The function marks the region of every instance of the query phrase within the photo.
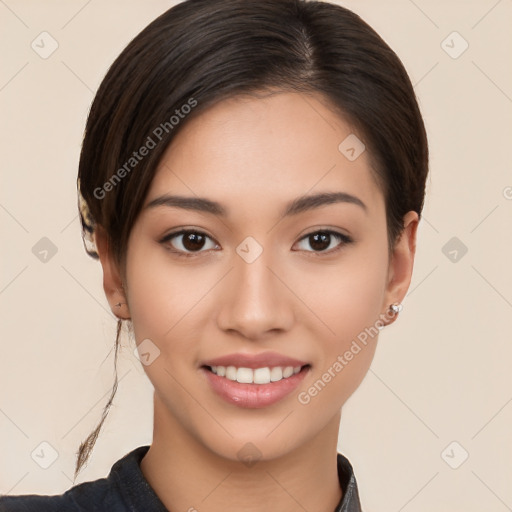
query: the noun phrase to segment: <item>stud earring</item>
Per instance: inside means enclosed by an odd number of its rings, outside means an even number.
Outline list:
[[[393,315],[396,315],[400,313],[403,307],[401,303],[395,302],[396,303],[392,303],[389,307],[389,310],[392,311]]]

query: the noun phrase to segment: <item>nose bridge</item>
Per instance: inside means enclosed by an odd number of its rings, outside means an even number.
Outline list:
[[[236,252],[233,256],[233,270],[230,274],[225,298],[223,298],[218,320],[219,327],[225,330],[236,330],[245,337],[254,339],[262,336],[266,332],[271,330],[288,329],[293,319],[292,308],[284,286],[274,275],[272,251],[265,249],[254,239],[248,237],[237,247]]]

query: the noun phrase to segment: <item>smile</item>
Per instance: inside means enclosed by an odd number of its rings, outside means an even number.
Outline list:
[[[244,367],[224,366],[220,366],[207,367],[211,372],[221,377],[240,383],[261,385],[280,381],[289,378],[293,375],[298,374],[301,370],[301,366],[294,367],[290,366],[263,367],[253,369]]]
[[[215,365],[211,366],[203,366],[201,369],[210,390],[225,402],[240,408],[258,409],[277,404],[296,390],[311,370],[311,366],[307,364],[303,366],[286,366],[253,368]]]

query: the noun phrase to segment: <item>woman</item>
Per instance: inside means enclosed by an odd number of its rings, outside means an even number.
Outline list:
[[[96,94],[85,130],[78,177],[82,223],[87,251],[102,262],[105,294],[118,320],[116,355],[123,321],[131,327],[146,374],[154,387],[154,432],[152,446],[140,446],[115,463],[108,478],[78,485],[59,496],[15,496],[0,498],[0,510],[88,510],[201,511],[258,510],[361,511],[355,477],[350,462],[336,450],[342,406],[362,381],[371,363],[380,330],[395,320],[410,283],[428,170],[427,138],[413,88],[400,60],[379,36],[353,12],[330,3],[293,0],[188,0],[168,10],[139,34],[114,62]],[[99,425],[79,448],[75,477],[86,462],[117,390],[117,380]]]

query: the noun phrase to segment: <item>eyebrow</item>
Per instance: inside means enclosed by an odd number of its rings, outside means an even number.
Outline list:
[[[283,217],[296,215],[303,212],[331,204],[338,203],[345,203],[357,205],[367,212],[367,207],[363,201],[356,196],[343,192],[324,192],[300,197],[293,200],[286,205],[282,214]],[[149,202],[146,208],[153,208],[161,206],[173,207],[204,212],[224,217],[227,217],[227,210],[220,203],[205,198],[197,197],[190,197],[165,194],[156,198]]]

